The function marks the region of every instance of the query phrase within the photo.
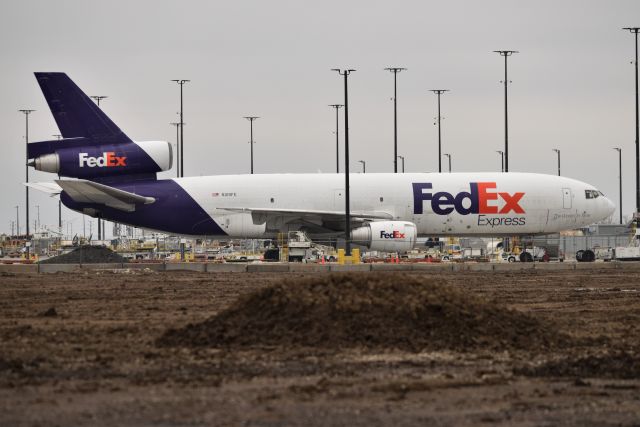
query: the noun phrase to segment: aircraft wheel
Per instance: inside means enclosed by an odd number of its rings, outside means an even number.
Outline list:
[[[585,250],[583,256],[583,260],[586,262],[594,262],[595,260],[595,256],[594,252],[590,250]]]
[[[520,255],[520,261],[523,262],[533,262],[533,256],[528,252],[522,252]]]

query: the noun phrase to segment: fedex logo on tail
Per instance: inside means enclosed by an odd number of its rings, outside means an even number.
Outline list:
[[[430,202],[431,208],[434,213],[440,215],[447,215],[455,211],[460,215],[477,214],[507,214],[511,212],[518,214],[525,214],[524,210],[519,204],[525,192],[509,193],[496,191],[496,182],[470,182],[470,192],[462,191],[454,195],[444,191],[431,193],[432,183],[413,183],[414,207],[414,214],[423,214],[425,200]]]
[[[103,155],[99,157],[93,157],[88,155],[88,153],[79,153],[79,167],[111,167],[126,166],[126,162],[127,156],[122,156],[120,157],[115,155],[115,152],[109,151],[111,152],[103,152]]]

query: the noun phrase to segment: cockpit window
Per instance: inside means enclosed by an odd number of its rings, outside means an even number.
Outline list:
[[[600,195],[604,195],[602,193],[596,190],[585,190],[585,193],[586,199],[595,199],[599,197]]]

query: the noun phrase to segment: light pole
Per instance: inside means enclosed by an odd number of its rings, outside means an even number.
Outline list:
[[[16,236],[18,236],[20,235],[20,231],[19,214],[19,205],[15,206],[16,212],[16,227],[17,233],[16,231]]]
[[[37,211],[37,221],[35,225],[36,231],[37,232],[40,228],[40,206],[38,205],[36,205]]]
[[[29,115],[36,110],[30,109],[22,109],[17,111],[24,113],[25,115],[25,140],[26,158],[25,162],[26,174],[26,183],[30,182],[29,181],[29,177],[28,154],[29,132]],[[26,186],[26,234],[28,240],[29,238],[29,188],[30,187]],[[29,255],[27,246],[27,257]]]
[[[104,219],[103,221],[99,215],[97,216],[98,224],[98,240],[101,240],[103,236],[101,235],[106,234],[105,231]],[[100,106],[100,101],[104,99],[108,98],[108,96],[104,96],[100,95],[101,96],[89,96],[93,99],[94,99],[98,107]]]
[[[61,204],[61,200],[59,197],[58,206],[58,217],[59,215],[58,222],[58,232],[61,233],[62,233],[62,222],[61,211],[62,213]],[[52,136],[56,137],[59,142],[62,138],[62,135],[60,134],[53,134]]]
[[[250,173],[253,174],[254,172],[253,148],[254,143],[253,136],[253,121],[259,118],[258,116],[246,116],[245,119],[249,120],[250,124],[250,142],[249,142],[251,147],[250,154]]]
[[[363,160],[358,160],[359,163],[361,163],[363,168],[362,171],[363,174],[366,173],[366,162]]]
[[[335,108],[336,112],[336,132],[335,130],[336,138],[336,173],[339,173],[339,111],[338,113],[339,108],[343,107],[343,105],[341,104],[332,104],[328,106]]]
[[[504,172],[504,152],[502,150],[498,150],[496,151],[499,155],[500,153],[501,163],[501,172]]]
[[[345,135],[344,139],[345,143],[345,211],[345,250],[346,256],[351,256],[351,230],[350,199],[349,176],[349,138],[348,115],[348,77],[350,73],[356,71],[355,69],[332,69],[332,71],[337,71],[339,75],[344,76],[344,111],[345,115],[344,122],[344,129]]]
[[[441,95],[450,90],[442,89],[430,90],[437,95],[437,102],[438,114],[437,118],[438,134],[438,170],[440,174],[442,171],[442,167],[441,160],[442,156],[441,149]]]
[[[397,74],[402,71],[407,70],[406,68],[396,67],[389,67],[384,69],[387,70],[394,74],[394,99],[393,97],[394,103],[394,173],[398,173],[397,166],[397,106]]]
[[[621,148],[617,147],[616,148],[612,148],[617,151],[619,155],[619,177],[618,175],[619,181],[619,221],[621,225],[623,223],[622,218],[622,177],[621,170],[622,172]]]
[[[444,156],[448,157],[448,172],[451,173],[451,154],[447,153],[443,153],[443,157]]]
[[[180,177],[180,167],[179,160],[180,162],[179,147],[179,135],[180,123],[178,122],[172,122],[170,124],[176,127],[176,154],[177,158],[176,165],[176,177]]]
[[[559,149],[555,149],[555,148],[551,150],[557,153],[557,166],[558,176],[562,175],[561,174],[560,151]]]
[[[640,31],[640,27],[626,27],[622,29],[630,31],[630,32],[635,35],[635,115],[636,123],[635,132],[636,136],[635,140],[636,160],[636,216],[640,211],[640,161],[639,122],[639,111],[638,88],[638,32]]]
[[[183,112],[183,85],[191,80],[179,79],[170,80],[180,85],[180,142],[179,146],[180,154],[180,177],[184,177],[184,157],[183,153],[184,143],[184,135],[183,131],[184,127]]]
[[[402,160],[402,173],[406,172],[405,171],[405,158],[406,157],[398,155],[400,156],[396,156]]]
[[[508,57],[515,53],[519,53],[518,51],[510,50],[497,50],[493,52],[501,54],[500,55],[504,57],[504,67],[505,75],[503,83],[504,83],[504,91],[505,97],[504,101],[505,109],[505,149],[504,147],[505,164],[504,171],[507,172],[509,171],[509,162],[508,139],[508,87],[507,60]]]

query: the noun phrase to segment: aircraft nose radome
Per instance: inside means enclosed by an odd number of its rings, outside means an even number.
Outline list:
[[[610,199],[606,198],[605,197],[606,203],[606,208],[608,216],[612,215],[616,209],[614,204]]]

